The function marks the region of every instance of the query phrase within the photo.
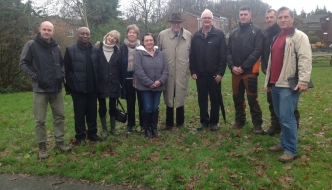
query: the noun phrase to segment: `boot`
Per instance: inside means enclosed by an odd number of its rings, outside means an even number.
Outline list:
[[[269,129],[265,131],[265,134],[269,134],[267,135],[273,136],[275,134],[279,134],[281,131],[280,125],[271,125]]]
[[[103,129],[102,133],[102,137],[105,138],[108,136],[107,127],[106,121],[106,117],[100,117],[101,124],[102,126],[102,131]]]
[[[144,130],[145,136],[146,138],[150,139],[152,138],[151,129],[151,122],[152,124],[151,120],[152,118],[150,113],[142,113],[143,123]]]
[[[49,154],[48,154],[46,146],[46,142],[40,142],[42,143],[38,143],[39,153],[39,159],[44,159],[48,158]]]
[[[63,151],[64,152],[70,151],[71,149],[71,147],[70,146],[66,146],[64,142],[62,141],[56,141],[55,146],[57,148]]]
[[[152,120],[151,124],[152,123],[151,127],[152,137],[154,138],[158,138],[159,136],[158,130],[157,129],[158,125],[158,121],[159,111],[152,113]]]
[[[133,126],[129,126],[128,124],[127,128],[127,132],[130,133],[132,132]]]
[[[118,135],[118,133],[115,128],[115,117],[113,116],[110,117],[111,127],[111,134],[116,135]]]

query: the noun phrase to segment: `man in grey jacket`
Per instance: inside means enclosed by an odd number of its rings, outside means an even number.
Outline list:
[[[60,49],[52,37],[54,33],[54,25],[50,22],[46,21],[41,23],[39,28],[39,32],[34,39],[27,42],[23,48],[20,60],[20,66],[25,73],[32,79],[34,103],[35,130],[39,150],[39,158],[44,159],[49,156],[46,149],[47,135],[45,123],[47,107],[50,104],[53,116],[53,131],[56,143],[55,146],[63,151],[67,151],[71,150],[71,147],[67,147],[64,143],[63,139],[64,137],[64,122],[65,118],[64,113],[64,106],[62,94],[62,83],[64,79],[64,69],[63,60]]]

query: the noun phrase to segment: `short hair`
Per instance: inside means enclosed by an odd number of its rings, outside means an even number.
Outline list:
[[[272,12],[274,12],[275,16],[277,13],[278,12],[274,9],[268,9],[266,12],[266,14]]]
[[[134,30],[137,35],[138,39],[139,37],[139,32],[140,34],[139,28],[134,24],[130,24],[132,25],[128,25],[127,28],[126,33],[127,35],[130,30]]]
[[[147,36],[152,36],[154,43],[155,44],[157,44],[156,40],[153,34],[151,33],[145,33],[142,38],[142,44],[145,48],[144,43],[144,38]]]
[[[291,18],[294,18],[294,14],[292,10],[287,7],[283,6],[284,7],[279,8],[277,12],[277,17],[278,17],[281,11],[287,11],[288,10],[290,14]]]
[[[117,30],[113,30],[111,31],[104,36],[103,41],[105,42],[107,37],[110,35],[111,35],[115,36],[116,40],[116,46],[119,46],[120,44],[120,34]]]
[[[241,6],[239,10],[240,11],[246,11],[246,10],[251,13],[251,9],[249,5],[243,5],[245,6]]]
[[[202,12],[201,16],[201,20],[202,18],[204,13],[209,13],[211,16],[213,20],[213,15],[212,11],[208,10],[210,9],[206,9]]]

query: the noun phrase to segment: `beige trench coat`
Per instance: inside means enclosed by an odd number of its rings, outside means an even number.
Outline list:
[[[174,34],[171,28],[159,32],[158,39],[157,38],[158,47],[164,54],[168,64],[169,75],[167,80],[166,89],[163,93],[166,106],[170,107],[174,107],[174,99],[176,103],[176,108],[179,107],[184,106],[187,94],[188,85],[190,76],[189,63],[189,59],[191,40],[192,36],[190,32],[184,29],[183,28],[181,32],[182,36],[179,38],[174,36]],[[173,98],[175,93],[175,99]]]

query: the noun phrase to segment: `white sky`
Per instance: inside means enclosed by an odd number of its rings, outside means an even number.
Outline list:
[[[264,2],[269,4],[273,9],[277,9],[283,6],[285,6],[291,9],[291,10],[295,9],[298,15],[299,13],[300,15],[302,8],[306,13],[310,13],[313,9],[314,12],[317,6],[317,4],[320,9],[323,9],[325,4],[327,11],[331,11],[332,13],[332,1],[330,0],[261,0]]]

